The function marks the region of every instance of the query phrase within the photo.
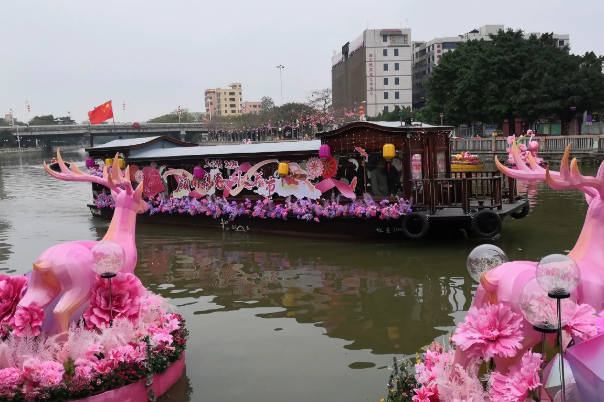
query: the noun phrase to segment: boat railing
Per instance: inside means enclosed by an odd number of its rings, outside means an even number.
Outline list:
[[[485,175],[474,177],[461,177],[430,179],[420,179],[412,180],[412,186],[411,195],[414,201],[414,207],[428,209],[432,215],[440,210],[447,208],[455,208],[462,209],[463,213],[468,213],[472,210],[485,208],[494,209],[502,209],[507,183],[501,176],[490,176]]]

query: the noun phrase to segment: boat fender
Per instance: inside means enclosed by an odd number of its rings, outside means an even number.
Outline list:
[[[489,209],[484,209],[477,212],[473,217],[471,222],[471,226],[474,233],[483,238],[491,238],[497,235],[501,231],[502,223],[501,217],[495,212]]]
[[[530,211],[530,205],[528,201],[523,205],[522,210],[513,212],[509,215],[514,219],[521,219],[527,216]]]
[[[411,239],[422,239],[428,234],[429,230],[429,223],[426,215],[418,212],[412,212],[405,215],[402,221],[402,230],[405,236]]]

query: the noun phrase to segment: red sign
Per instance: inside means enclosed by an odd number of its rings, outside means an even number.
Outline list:
[[[444,113],[440,113],[440,117],[443,117],[444,115]]]

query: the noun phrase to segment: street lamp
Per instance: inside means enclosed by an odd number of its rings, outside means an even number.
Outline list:
[[[283,65],[278,65],[277,68],[279,69],[280,73],[280,80],[281,98],[281,105],[283,105],[282,90],[282,69],[285,68]]]

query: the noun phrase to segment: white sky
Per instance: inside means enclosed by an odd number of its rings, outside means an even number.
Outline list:
[[[86,112],[108,100],[113,100],[116,121],[143,121],[169,112],[179,106],[194,111],[205,111],[203,89],[222,87],[234,82],[243,83],[243,100],[256,101],[267,94],[280,104],[278,64],[283,64],[283,102],[302,101],[308,91],[331,86],[331,53],[358,36],[366,28],[397,28],[408,24],[412,31],[412,40],[429,40],[435,37],[459,35],[486,24],[499,24],[532,32],[550,32],[570,34],[572,51],[579,54],[590,50],[604,55],[603,29],[604,0],[508,0],[504,1],[466,0],[388,0],[213,0],[78,0],[6,0],[1,2],[0,37],[3,47],[0,58],[0,117],[12,110],[17,119],[26,120],[35,115],[48,114],[63,116],[69,111],[77,122],[87,119]],[[25,101],[31,104],[31,116],[27,116]],[[126,112],[121,111],[124,100],[127,108]]]

